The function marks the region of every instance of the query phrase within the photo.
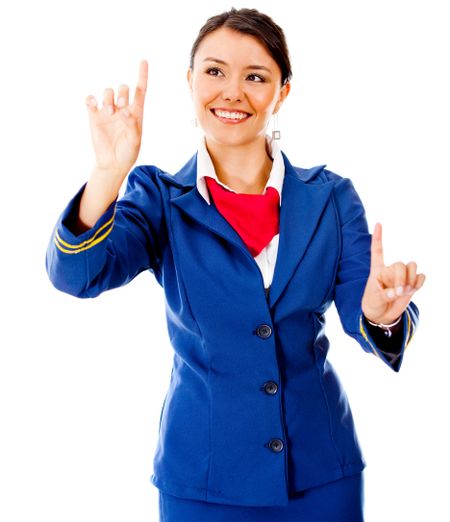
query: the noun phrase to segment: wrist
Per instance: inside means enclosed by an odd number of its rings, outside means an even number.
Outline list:
[[[112,182],[116,184],[119,182],[121,186],[121,184],[127,175],[129,171],[128,169],[120,168],[103,168],[95,164],[91,172],[91,179],[95,179],[102,182],[106,183],[110,183]]]
[[[365,321],[368,326],[373,331],[377,330],[384,333],[388,338],[402,330],[403,323],[402,318],[403,320],[403,313],[394,321],[390,323],[384,323],[372,321],[367,318],[363,312],[363,317]]]
[[[128,173],[129,172],[122,169],[104,169],[94,166],[89,179],[88,184],[91,189],[109,199],[116,197]]]
[[[366,317],[367,322],[374,326],[376,326],[384,329],[388,329],[393,327],[397,325],[401,320],[403,316],[403,314],[391,323],[387,324],[378,322],[375,322],[370,320]]]

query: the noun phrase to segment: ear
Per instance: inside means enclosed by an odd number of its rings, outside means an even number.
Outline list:
[[[281,106],[288,95],[290,91],[291,86],[290,82],[286,82],[282,87],[280,91],[280,95],[275,107],[274,110],[273,114],[277,113],[281,107]]]
[[[187,71],[187,79],[191,93],[192,93],[192,83],[193,79],[192,78],[192,71],[190,67]]]

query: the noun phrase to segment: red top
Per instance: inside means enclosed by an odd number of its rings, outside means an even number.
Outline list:
[[[274,187],[266,187],[265,194],[250,194],[236,193],[226,189],[213,178],[206,176],[206,181],[209,191],[218,210],[240,236],[253,256],[257,256],[279,231],[279,193]]]

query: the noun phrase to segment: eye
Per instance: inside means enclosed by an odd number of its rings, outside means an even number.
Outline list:
[[[223,73],[219,68],[215,67],[211,67],[206,70],[206,74],[213,76],[219,76],[223,75]]]
[[[254,82],[265,82],[265,78],[257,74],[253,73],[249,74],[246,78]]]

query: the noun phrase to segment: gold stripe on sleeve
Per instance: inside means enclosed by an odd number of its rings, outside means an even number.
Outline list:
[[[406,312],[408,321],[408,325],[406,338],[405,345],[405,349],[407,348],[413,336],[413,333],[412,324],[409,311],[406,308]]]
[[[366,341],[372,349],[375,354],[381,359],[381,356],[371,343],[366,332],[364,328],[363,321],[363,316],[361,313],[360,318],[360,331]]]
[[[61,239],[61,238],[56,230],[55,235],[59,243],[64,246],[70,248],[77,249],[81,248],[90,243],[94,241],[98,235],[114,221],[114,214],[113,217],[107,222],[99,228],[93,236],[93,237],[87,240],[86,240],[79,244],[70,244]]]
[[[55,233],[54,241],[58,249],[63,252],[69,254],[76,254],[89,249],[96,245],[105,239],[109,235],[113,228],[114,224],[114,216],[96,232],[93,237],[88,240],[84,241],[78,245],[72,245],[62,240],[56,230]],[[97,237],[101,231],[105,229],[109,225],[109,227],[101,236]]]

